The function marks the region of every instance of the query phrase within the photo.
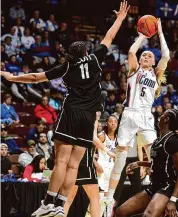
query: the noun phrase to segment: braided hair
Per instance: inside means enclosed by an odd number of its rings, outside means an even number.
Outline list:
[[[78,60],[86,55],[87,47],[87,46],[86,42],[82,41],[76,41],[78,42],[73,42],[70,46],[68,52],[65,56],[66,60],[70,63],[74,63],[78,61]]]
[[[178,110],[176,109],[168,109],[166,112],[166,116],[170,117],[169,118],[169,129],[172,131],[178,131]]]

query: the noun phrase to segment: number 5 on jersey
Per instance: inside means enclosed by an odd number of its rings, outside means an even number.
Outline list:
[[[86,64],[81,64],[80,67],[81,71],[81,75],[82,79],[86,79],[89,78],[88,64],[89,63],[84,63]]]

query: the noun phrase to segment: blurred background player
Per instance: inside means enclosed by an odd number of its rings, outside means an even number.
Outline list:
[[[113,210],[114,201],[113,196],[121,175],[121,173],[125,165],[127,156],[129,149],[135,145],[136,139],[136,134],[139,135],[141,140],[145,146],[145,149],[149,158],[150,154],[149,150],[151,145],[156,138],[156,134],[154,126],[154,118],[151,112],[152,105],[154,101],[156,93],[159,89],[160,84],[163,79],[165,70],[170,57],[169,56],[169,51],[162,30],[161,22],[159,18],[158,23],[158,33],[160,41],[161,48],[161,52],[162,56],[156,68],[154,70],[153,66],[155,65],[155,58],[153,53],[149,51],[144,51],[141,55],[139,62],[137,60],[136,54],[141,44],[144,40],[147,37],[140,33],[138,38],[134,44],[131,47],[129,51],[128,58],[129,71],[127,83],[127,105],[124,110],[119,127],[117,142],[118,140],[118,145],[116,149],[116,159],[115,163],[114,168],[111,175],[108,194],[107,198],[110,209],[110,214],[107,216],[110,217],[113,215],[112,209]]]
[[[109,156],[108,156],[106,152],[100,149],[98,149],[98,153],[99,157],[97,163],[98,163],[100,167],[98,173],[98,181],[100,189],[100,197],[101,209],[102,213],[101,213],[100,217],[102,217],[104,211],[106,211],[106,199],[105,199],[107,195],[109,184],[110,175],[114,165],[114,160]],[[104,130],[100,133],[99,133],[98,137],[101,141],[103,143],[104,147],[108,148],[111,152],[115,152],[116,144],[116,138],[118,123],[118,118],[113,115],[112,115],[108,117],[106,121],[106,126]]]

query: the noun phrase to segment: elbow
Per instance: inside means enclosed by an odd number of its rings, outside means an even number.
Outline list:
[[[32,83],[38,83],[39,81],[37,74],[33,74],[31,79]]]

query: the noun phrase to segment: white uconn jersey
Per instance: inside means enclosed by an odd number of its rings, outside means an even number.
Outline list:
[[[151,108],[154,101],[155,95],[155,93],[158,87],[158,85],[154,69],[144,71],[140,66],[136,73],[128,78],[127,81],[127,106],[131,108]]]
[[[105,133],[105,142],[104,140],[103,145],[109,149],[109,150],[114,152],[116,147],[116,138],[113,140],[111,140]],[[108,154],[103,151],[99,149],[98,148],[99,154],[99,158],[98,160],[99,162],[109,164],[107,163],[112,161],[112,160],[108,155]]]

